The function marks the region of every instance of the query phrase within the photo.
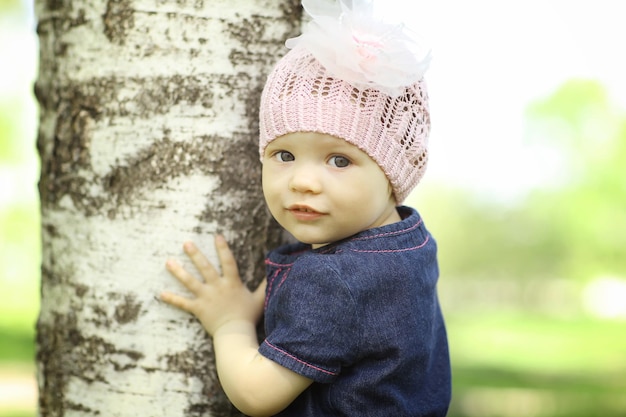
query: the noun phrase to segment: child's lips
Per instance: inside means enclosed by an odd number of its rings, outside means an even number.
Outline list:
[[[309,206],[303,205],[292,205],[287,209],[296,219],[304,221],[309,221],[317,219],[324,215],[324,214],[316,210]]]

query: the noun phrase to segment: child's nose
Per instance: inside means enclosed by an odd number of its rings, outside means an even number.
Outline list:
[[[289,183],[289,186],[292,191],[303,193],[312,193],[316,194],[321,192],[321,183],[314,167],[309,164],[295,164]]]

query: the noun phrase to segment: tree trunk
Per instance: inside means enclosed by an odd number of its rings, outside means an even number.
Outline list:
[[[239,414],[230,406],[217,381],[210,341],[196,319],[157,300],[161,289],[184,290],[163,268],[168,256],[185,261],[181,248],[184,240],[193,239],[214,258],[212,234],[221,231],[232,244],[243,278],[253,286],[263,275],[262,259],[267,246],[277,244],[281,235],[265,208],[261,192],[257,146],[259,97],[267,72],[282,52],[284,39],[295,34],[300,21],[300,1],[290,0],[71,0],[38,0],[36,6],[41,53],[40,74],[35,87],[41,111],[38,144],[41,160],[40,190],[42,211],[42,303],[37,329],[40,416],[226,416]]]

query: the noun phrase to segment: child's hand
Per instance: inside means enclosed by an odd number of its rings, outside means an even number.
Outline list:
[[[201,322],[208,333],[213,336],[216,330],[225,324],[234,321],[246,321],[256,324],[262,313],[265,294],[265,279],[254,292],[250,292],[240,279],[236,262],[223,236],[216,236],[215,241],[216,248],[224,276],[219,276],[217,271],[192,242],[186,242],[183,247],[185,252],[190,258],[202,277],[204,282],[200,281],[175,261],[169,260],[166,264],[167,270],[195,295],[195,298],[188,298],[176,295],[166,291],[161,294],[161,299],[170,304],[195,315]]]

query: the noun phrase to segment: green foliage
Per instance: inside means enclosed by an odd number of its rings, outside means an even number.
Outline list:
[[[39,263],[40,258],[38,213],[36,203],[29,206],[19,205],[0,206],[0,293],[5,296],[3,302],[0,306],[0,376],[3,367],[15,363],[27,363],[32,364],[35,356],[35,324],[39,306]]]
[[[567,257],[560,262],[562,275],[583,279],[601,275],[613,275],[618,276],[626,271],[626,188],[624,169],[626,165],[626,116],[611,109],[607,95],[599,84],[589,81],[573,81],[565,85],[545,102],[537,103],[529,109],[532,126],[547,143],[558,147],[559,151],[567,156],[567,176],[572,179],[558,190],[538,190],[530,197],[528,205],[531,214],[555,240],[554,245],[566,249]]]
[[[16,326],[11,326],[7,328],[0,327],[0,339],[3,341],[0,344],[0,365],[11,362],[24,363],[29,363],[35,360],[35,351],[34,326],[14,328]]]
[[[547,100],[533,104],[528,110],[528,136],[532,146],[548,149],[559,155],[562,162],[559,182],[546,177],[546,183],[530,192],[527,198],[516,204],[508,206],[491,201],[480,200],[464,191],[439,186],[423,191],[419,206],[440,244],[442,274],[449,279],[483,278],[487,277],[509,279],[572,278],[582,282],[601,276],[622,276],[626,270],[626,180],[624,173],[626,162],[626,115],[612,106],[603,87],[594,81],[573,81],[567,83]],[[528,169],[541,169],[538,163]]]
[[[531,216],[526,206],[508,207],[481,200],[464,191],[439,186],[434,189],[425,190],[423,202],[419,204],[420,210],[427,220],[430,228],[438,242],[442,275],[448,279],[523,279],[558,276],[558,264],[553,261],[564,256],[567,249],[553,242],[554,235],[544,233],[544,225]]]
[[[10,118],[10,113],[8,109],[2,108],[2,103],[0,103],[0,164],[6,164],[15,160],[18,154],[14,141],[10,140],[16,135],[17,131],[15,123]]]
[[[0,0],[0,19],[6,17],[13,18],[18,17],[22,18],[28,13],[26,12],[27,8],[26,6],[28,3],[32,3],[32,0]]]

